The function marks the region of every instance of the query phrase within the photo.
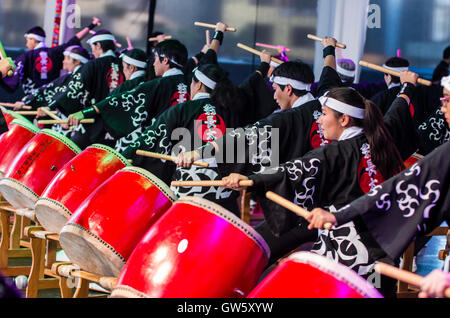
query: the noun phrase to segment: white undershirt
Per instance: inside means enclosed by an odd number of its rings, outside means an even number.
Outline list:
[[[352,126],[350,127],[345,129],[342,133],[338,140],[340,141],[352,138],[360,135],[364,133],[363,128],[354,126]]]
[[[164,77],[178,75],[182,75],[184,74],[180,69],[176,68],[172,68],[168,70],[161,76]]]
[[[194,100],[202,99],[206,98],[210,98],[210,94],[205,92],[200,92],[196,93],[194,97],[191,99]]]
[[[130,76],[129,80],[131,80],[137,78],[141,76],[143,76],[147,73],[145,71],[141,70],[135,72]]]
[[[296,100],[292,106],[292,108],[298,107],[306,103],[315,99],[312,94],[308,92],[308,93],[300,97]]]

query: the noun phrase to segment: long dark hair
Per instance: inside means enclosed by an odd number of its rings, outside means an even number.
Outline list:
[[[332,88],[326,96],[356,107],[365,109],[364,119],[350,117],[352,126],[362,127],[370,146],[371,157],[377,169],[386,180],[404,169],[403,161],[390,133],[384,122],[383,116],[379,108],[371,101],[365,98],[353,88]],[[336,119],[343,115],[343,114],[334,110]]]
[[[199,72],[200,71],[210,79],[217,83],[214,89],[209,88],[205,85],[206,92],[210,93],[211,97],[210,98],[211,102],[214,106],[223,108],[228,109],[239,112],[242,110],[241,103],[240,92],[238,88],[232,83],[228,77],[228,73],[215,64],[203,64],[198,67]],[[192,81],[198,82],[199,80],[195,75],[195,70],[193,73]]]

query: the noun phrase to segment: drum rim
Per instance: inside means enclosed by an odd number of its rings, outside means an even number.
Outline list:
[[[136,173],[147,179],[151,182],[163,192],[167,198],[173,202],[177,201],[179,199],[178,198],[169,187],[165,183],[152,173],[149,171],[143,168],[132,166],[128,166],[118,171],[131,172]]]
[[[110,255],[115,258],[114,260],[108,257],[108,261],[116,265],[116,261],[120,263],[122,268],[119,272],[123,269],[126,264],[127,260],[111,245],[105,241],[99,236],[90,231],[81,225],[73,222],[68,221],[61,230],[60,235],[60,239],[63,232],[72,234],[72,235],[78,232],[88,244],[94,245],[96,249],[105,249],[113,253]],[[68,253],[66,250],[66,255]]]
[[[340,263],[334,261],[322,255],[305,251],[300,251],[292,254],[283,260],[283,262],[290,260],[294,261],[298,263],[307,264],[324,272],[333,276],[338,280],[344,282],[361,295],[367,298],[382,298],[382,296],[376,289],[376,288],[350,268]]]
[[[109,152],[115,156],[123,163],[124,163],[126,167],[132,166],[130,162],[124,156],[114,149],[108,146],[101,144],[98,143],[88,146],[86,149],[92,148],[101,149],[106,151]]]
[[[262,250],[268,261],[270,258],[270,249],[267,243],[261,235],[254,229],[248,224],[239,218],[234,214],[216,203],[200,197],[190,196],[184,196],[177,200],[175,204],[179,203],[183,203],[193,205],[205,209],[209,212],[214,214],[220,217],[226,221],[239,229],[255,242]]]
[[[33,125],[33,123],[25,117],[22,115],[10,110],[5,109],[3,110],[2,108],[2,112],[3,112],[12,116],[16,119],[22,120],[28,123]]]
[[[142,292],[141,292],[130,286],[121,284],[114,287],[114,288],[111,292],[111,297],[114,297],[118,295],[119,297],[132,298],[150,298],[149,296]]]
[[[39,199],[39,195],[38,195],[30,188],[25,185],[19,181],[10,177],[4,178],[3,176],[0,181],[0,185],[11,186],[7,183],[11,183],[21,187],[25,189],[33,198],[37,198],[35,202],[33,203],[36,203]],[[21,193],[21,194],[26,196],[30,201],[34,201],[33,200],[32,198],[25,195],[26,194]]]
[[[10,124],[16,124],[22,127],[27,129],[32,132],[36,134],[40,132],[41,130],[33,124],[31,122],[22,120],[22,119],[15,118]]]
[[[82,150],[71,140],[63,135],[54,131],[46,128],[41,130],[41,133],[48,135],[62,142],[73,151],[77,154],[81,153]]]

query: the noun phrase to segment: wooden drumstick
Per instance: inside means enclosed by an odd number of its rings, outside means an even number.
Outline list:
[[[286,52],[290,52],[291,50],[290,48],[286,48],[286,47],[280,45],[276,46],[277,45],[271,45],[257,42],[257,43],[254,44],[257,46],[268,48],[274,49],[276,50],[281,49]]]
[[[13,111],[16,113],[22,115],[37,115],[37,111]],[[52,111],[52,113],[56,114],[57,113],[56,111]]]
[[[269,192],[266,192],[266,198],[278,204],[291,211],[304,218],[306,218],[312,213],[281,196],[271,191],[267,191]],[[325,223],[324,226],[325,229],[329,230],[333,227],[331,223]]]
[[[154,158],[167,160],[170,161],[175,162],[177,158],[169,155],[166,155],[152,152],[141,150],[137,150],[136,153],[138,155]],[[207,168],[209,165],[209,164],[205,162],[198,161],[191,163],[194,165],[203,167]]]
[[[0,43],[0,58],[2,59],[6,59],[7,57],[6,53],[3,46],[1,42]],[[10,70],[7,72],[7,76],[11,76],[15,73],[14,72],[13,70]],[[15,69],[15,66],[14,67]]]
[[[15,107],[15,104],[11,103],[0,103],[0,106],[9,107],[11,108]],[[30,110],[33,108],[30,106],[23,105],[22,107],[21,105],[21,108]]]
[[[46,108],[44,107],[40,108],[50,117],[56,120],[63,120],[57,116],[49,110]]]
[[[423,277],[408,271],[400,269],[394,266],[381,262],[377,262],[374,267],[375,271],[381,274],[406,283],[419,287],[422,283]],[[447,287],[444,292],[446,298],[450,298],[450,287]]]
[[[210,40],[210,34],[209,30],[207,30],[205,31],[206,39],[206,45],[209,47],[211,45]]]
[[[307,34],[307,38],[309,38],[309,39],[321,42],[324,39],[315,35],[309,34]],[[338,42],[336,43],[336,47],[343,48],[341,49],[346,49],[346,45]]]
[[[216,27],[216,25],[214,24],[209,24],[196,21],[195,23],[194,21],[194,25],[197,26],[209,28],[215,29]],[[227,26],[226,31],[232,32],[236,32],[237,30],[237,29],[232,27],[228,27]]]
[[[57,120],[40,120],[36,123],[41,124],[68,124],[68,119],[61,119]],[[80,123],[83,124],[91,124],[95,123],[95,119],[81,119]]]
[[[241,43],[237,43],[237,46],[242,49],[254,54],[257,55],[261,56],[262,52],[245,45]],[[280,64],[284,63],[284,62],[276,58],[272,57],[271,56],[271,60],[276,63]]]
[[[128,48],[126,49],[131,50],[134,48],[131,42],[131,40],[129,36],[126,37],[127,40]]]
[[[152,37],[147,40],[150,42],[155,41],[159,38],[156,37]],[[163,40],[164,39],[165,40],[172,39],[172,36],[168,35],[169,36],[164,36]]]
[[[378,65],[374,64],[361,60],[359,63],[359,65],[381,72],[389,74],[393,76],[401,77],[400,76],[400,72],[389,69]],[[420,77],[417,81],[418,83],[423,85],[430,86],[432,85],[431,81],[426,80],[421,78]]]
[[[210,181],[173,181],[171,182],[171,186],[180,187],[193,187],[197,186],[202,187],[225,187],[224,182],[221,180],[212,180]],[[239,182],[239,186],[246,187],[252,186],[253,184],[253,180],[242,180]]]

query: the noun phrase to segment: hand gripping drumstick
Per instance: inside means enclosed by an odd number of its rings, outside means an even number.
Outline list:
[[[152,37],[147,40],[150,42],[155,41],[159,38],[155,37]],[[169,36],[164,36],[164,40],[172,39],[172,36],[168,35]]]
[[[266,192],[266,198],[267,198],[276,203],[291,211],[304,218],[305,218],[311,214],[312,213],[308,211],[281,196],[271,191],[267,191],[269,192]],[[325,229],[330,230],[333,224],[329,223],[325,223],[324,226]]]
[[[212,180],[210,181],[173,181],[171,182],[171,186],[182,187],[192,187],[196,186],[205,187],[224,187],[224,182],[221,180]],[[253,184],[253,180],[242,180],[239,182],[239,186],[246,187],[252,186]]]
[[[0,43],[0,58],[2,59],[6,59],[7,57],[6,53],[3,46],[1,42]],[[15,73],[14,72],[13,70],[9,70],[7,73],[7,76],[11,76]],[[17,67],[14,65],[10,65],[15,69]]]
[[[209,28],[215,29],[216,27],[216,25],[214,24],[210,24],[199,22],[194,22],[194,25],[197,26]],[[237,30],[237,29],[232,27],[228,27],[227,26],[226,31],[232,32],[236,32]]]
[[[324,39],[315,35],[309,34],[307,34],[307,38],[309,38],[309,39],[321,42]],[[337,47],[344,49],[346,49],[346,45],[338,42],[336,44]]]
[[[61,118],[60,118],[53,113],[49,110],[44,107],[40,108],[50,117],[58,121],[61,120],[63,119]]]
[[[0,106],[9,107],[15,107],[15,104],[11,103],[0,103]],[[22,106],[21,108],[30,110],[33,108],[30,106]]]
[[[57,120],[40,120],[36,123],[41,124],[68,124],[68,119],[61,119]],[[95,123],[95,119],[81,119],[80,122],[82,124],[91,124]]]
[[[394,279],[416,286],[420,287],[423,277],[405,270],[400,269],[391,265],[386,264],[381,262],[377,262],[374,267],[375,271],[383,275],[388,276]],[[445,297],[450,298],[450,287],[447,287],[444,292]]]
[[[241,43],[237,43],[237,45],[238,47],[256,55],[257,55],[261,56],[262,52],[245,45]],[[276,58],[272,57],[271,56],[271,60],[276,63],[280,64],[284,63],[284,62]]]
[[[361,66],[365,67],[381,72],[389,74],[393,76],[401,77],[400,76],[400,72],[388,69],[384,67],[361,60],[359,63]],[[431,86],[432,83],[430,81],[423,79],[420,78],[416,81],[420,84],[428,86]]]
[[[167,160],[170,161],[175,162],[176,159],[177,158],[172,156],[151,152],[141,150],[137,150],[136,153],[138,155],[154,158]],[[198,162],[194,162],[191,164],[207,168],[209,165],[209,164],[205,162],[197,161]]]

